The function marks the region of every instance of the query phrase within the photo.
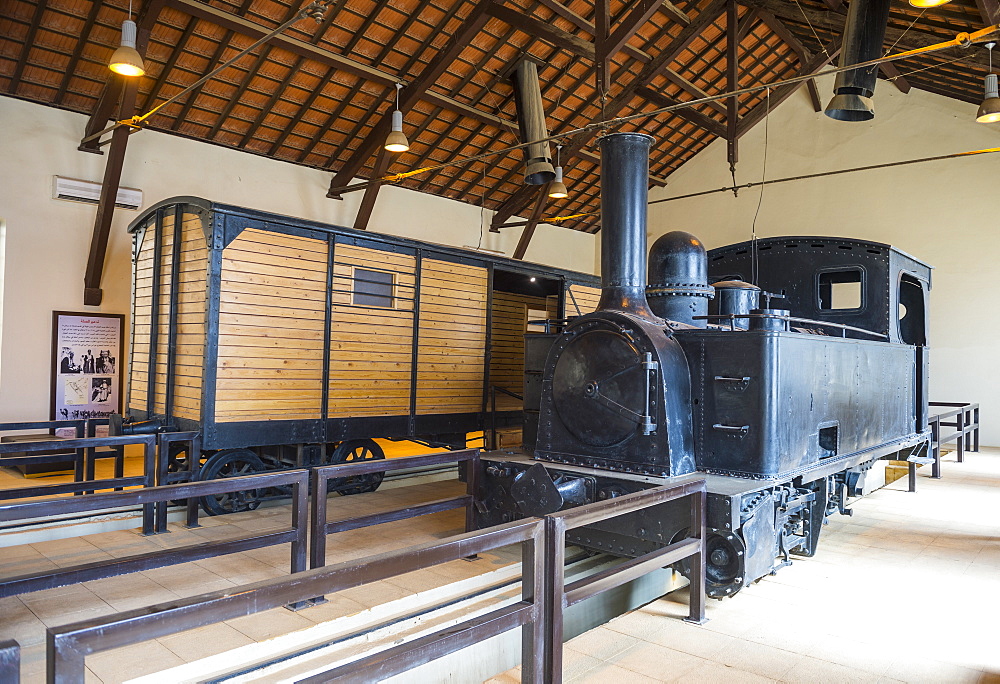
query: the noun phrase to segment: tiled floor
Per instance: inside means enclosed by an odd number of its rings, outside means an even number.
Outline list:
[[[22,682],[44,682],[45,628],[288,574],[290,548],[288,544],[0,599],[0,639],[15,638],[22,646]],[[347,615],[436,586],[494,570],[519,560],[519,553],[502,551],[482,555],[475,562],[459,561],[328,596],[329,602],[297,612],[279,609],[105,653],[87,656],[88,682],[120,682]],[[245,514],[202,518],[204,527],[190,530],[179,524],[170,524],[170,534],[143,538],[136,530],[109,532],[82,537],[0,549],[0,578],[46,569],[246,534],[288,526],[290,506],[285,505]],[[464,531],[464,511],[458,510],[329,536],[327,562],[333,563],[451,536]],[[348,517],[464,493],[464,484],[447,480],[381,491],[368,495],[330,498],[330,519]]]
[[[691,681],[696,682],[853,682],[857,681],[1000,682],[1000,449],[986,449],[963,463],[945,462],[943,480],[931,480],[921,468],[916,495],[905,492],[905,479],[857,503],[854,517],[834,516],[824,531],[816,558],[802,559],[724,602],[709,601],[707,624],[699,627],[682,622],[684,590],[571,640],[565,650],[565,680],[579,682]],[[0,600],[0,638],[17,638],[23,646],[24,682],[44,680],[44,628],[287,573],[289,548],[281,546]],[[295,613],[280,609],[87,658],[88,682],[117,682],[283,634],[421,591],[427,587],[495,569],[516,560],[516,554],[497,553],[471,563],[462,561],[331,596],[331,602]],[[248,514],[204,519],[206,526],[193,531],[173,524],[169,535],[145,538],[130,530],[0,550],[0,576],[122,555],[285,525],[288,507],[277,507]],[[463,523],[461,510],[332,536],[327,557],[330,562],[401,547],[458,533]],[[331,497],[331,515],[358,515],[388,504],[382,492],[367,497]],[[437,498],[460,489],[458,484],[435,483],[391,491],[394,505]],[[494,678],[496,684],[515,681],[516,670]]]
[[[917,494],[905,492],[905,478],[855,504],[853,517],[833,516],[823,532],[816,557],[796,560],[793,565],[723,601],[709,601],[707,624],[698,627],[679,620],[687,613],[685,589],[567,642],[564,654],[564,681],[639,684],[646,682],[886,682],[1000,682],[1000,449],[985,449],[979,454],[969,454],[965,463],[945,462],[943,480],[931,480],[921,468]],[[513,670],[491,681],[495,684],[519,681]]]

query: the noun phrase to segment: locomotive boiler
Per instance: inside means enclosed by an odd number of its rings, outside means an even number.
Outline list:
[[[569,321],[559,333],[525,335],[525,453],[493,452],[483,459],[480,525],[485,526],[619,496],[702,472],[708,479],[707,592],[721,599],[789,563],[791,555],[813,556],[825,518],[835,512],[850,514],[849,501],[879,484],[878,459],[917,459],[927,443],[927,298],[931,267],[887,245],[841,238],[773,238],[721,248],[708,253],[696,237],[679,231],[663,235],[652,247],[647,285],[646,225],[649,136],[621,132],[602,137],[602,294],[596,311]],[[667,504],[570,532],[568,541],[584,548],[625,556],[640,556],[687,536],[687,506]]]

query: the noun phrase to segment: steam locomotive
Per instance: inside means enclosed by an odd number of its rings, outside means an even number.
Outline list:
[[[602,138],[602,294],[597,311],[569,321],[560,332],[526,334],[525,379],[525,453],[493,452],[484,457],[479,525],[487,526],[619,496],[701,472],[708,480],[707,595],[722,599],[789,563],[792,555],[813,556],[826,516],[850,513],[849,502],[885,482],[873,465],[880,459],[920,460],[929,440],[927,392],[927,304],[931,267],[888,245],[852,239],[805,237],[768,238],[706,251],[696,237],[679,231],[663,235],[652,247],[646,284],[646,206],[650,136],[619,132]],[[627,557],[642,555],[688,535],[686,504],[665,505],[571,532],[567,539],[580,547]]]

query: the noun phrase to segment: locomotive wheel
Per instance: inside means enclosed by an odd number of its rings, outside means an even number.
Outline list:
[[[744,586],[744,563],[746,555],[744,543],[738,535],[731,532],[718,530],[709,530],[707,534],[705,567],[706,583],[706,595],[710,598],[721,599],[735,595]],[[686,559],[675,564],[675,569],[689,580],[691,575],[690,561]],[[680,541],[688,536],[688,529],[683,529],[674,536],[671,543]]]
[[[255,474],[266,471],[265,465],[255,453],[247,449],[232,449],[220,451],[209,457],[200,472],[200,480],[209,480]],[[226,493],[212,496],[202,497],[201,504],[206,513],[213,516],[231,513],[254,510],[260,505],[265,489]]]
[[[342,442],[333,452],[330,459],[330,464],[344,464],[357,463],[373,460],[380,460],[385,458],[383,449],[373,439],[361,439]],[[352,477],[330,479],[327,491],[336,491],[342,495],[349,495],[373,492],[379,487],[384,477],[383,472]]]

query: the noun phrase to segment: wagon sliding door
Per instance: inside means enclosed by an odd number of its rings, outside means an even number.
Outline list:
[[[474,429],[470,420],[459,418],[453,414],[478,414],[482,409],[487,329],[488,272],[485,267],[427,258],[422,258],[420,265],[419,306],[419,323],[417,353],[417,383],[415,403],[417,431],[466,432]]]

